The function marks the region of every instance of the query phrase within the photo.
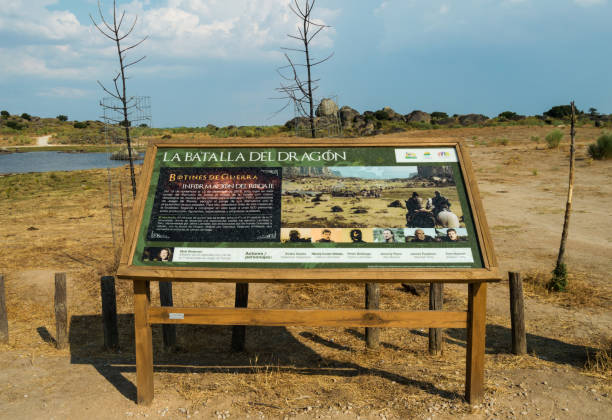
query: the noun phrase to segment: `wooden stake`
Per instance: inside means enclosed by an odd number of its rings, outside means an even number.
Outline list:
[[[122,188],[122,184],[120,180],[119,182],[120,202],[121,209],[122,223],[122,227],[123,239],[125,243],[125,229],[124,210],[123,197]]]
[[[465,392],[466,400],[472,405],[478,404],[482,401],[484,393],[484,366],[485,344],[486,320],[486,293],[487,283],[470,283],[468,287],[468,320],[466,362],[466,381]]]
[[[113,276],[103,276],[100,281],[101,289],[102,316],[103,320],[104,340],[104,347],[109,350],[116,350],[119,348],[118,341],[118,331],[117,312],[116,301],[115,280]]]
[[[0,343],[4,344],[8,344],[9,340],[8,320],[6,308],[5,283],[4,285],[4,275],[0,273]]]
[[[430,283],[429,300],[429,310],[440,311],[443,307],[443,283]],[[439,328],[429,328],[429,353],[432,355],[437,355],[441,353],[442,349],[442,340],[443,330]]]
[[[235,325],[232,329],[232,337],[231,346],[232,350],[237,352],[244,351],[245,347],[246,335],[246,326],[242,325]],[[235,302],[235,308],[248,308],[248,299],[249,283],[236,283]]]
[[[66,273],[55,273],[55,296],[54,303],[56,327],[56,347],[59,349],[64,349],[67,345],[68,340],[67,337],[67,301],[66,278]]]
[[[380,289],[378,283],[366,283],[365,290],[365,305],[366,309],[373,309],[375,310],[379,309],[380,299]],[[380,328],[376,327],[366,327],[365,330],[366,344],[367,348],[373,349],[378,348],[380,341]]]
[[[160,281],[159,286],[160,302],[161,306],[172,307],[173,305],[172,282]],[[163,345],[165,350],[169,350],[173,349],[176,345],[176,325],[163,325],[162,327]]]
[[[134,314],[135,336],[136,369],[137,379],[137,404],[150,405],[152,402],[154,394],[153,375],[153,362],[152,333],[149,321],[150,295],[150,281],[134,281]]]
[[[522,280],[519,272],[509,272],[510,307],[511,315],[512,343],[512,353],[518,355],[523,355],[527,353],[527,347],[524,312],[524,302]]]

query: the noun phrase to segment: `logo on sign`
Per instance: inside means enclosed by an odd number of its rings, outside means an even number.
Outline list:
[[[417,159],[417,157],[416,153],[406,152],[405,154],[405,158],[408,159]]]
[[[438,157],[442,158],[446,158],[451,156],[450,152],[445,151],[441,151],[437,153]]]
[[[424,158],[429,159],[433,156],[432,155],[430,152],[424,152]]]

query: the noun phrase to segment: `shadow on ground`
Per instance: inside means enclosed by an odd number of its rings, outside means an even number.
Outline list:
[[[396,373],[323,357],[312,348],[299,341],[285,327],[247,327],[246,352],[230,352],[231,326],[177,325],[177,347],[167,352],[162,344],[161,324],[153,327],[154,372],[183,373],[218,373],[251,374],[256,373],[252,362],[256,358],[258,366],[270,365],[280,372],[289,372],[305,375],[327,375],[339,377],[375,376],[451,400],[463,397],[455,392],[442,389],[428,381],[405,377]],[[69,340],[72,364],[90,364],[116,388],[126,398],[136,401],[136,385],[126,378],[124,373],[135,372],[135,364],[132,314],[121,314],[118,318],[120,351],[105,351],[101,316],[95,315],[71,316]],[[591,348],[569,344],[555,339],[528,334],[529,353],[545,360],[582,367]],[[491,354],[508,353],[510,348],[510,329],[497,325],[487,325],[486,353]],[[345,351],[359,350],[329,340],[310,332],[301,332],[300,337],[311,342],[336,350]],[[466,329],[446,329],[446,345],[456,345],[465,348]],[[45,341],[55,341],[48,331],[42,327],[37,330]],[[364,341],[364,334],[354,329],[344,329],[347,333]],[[407,350],[390,343],[381,342],[382,347],[397,351]],[[427,331],[409,330],[412,335],[427,336]]]

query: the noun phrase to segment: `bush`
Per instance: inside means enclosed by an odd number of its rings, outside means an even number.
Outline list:
[[[21,115],[21,119],[22,118],[29,121],[31,120],[31,116],[30,115],[26,113],[22,113]]]
[[[549,110],[543,113],[544,116],[549,117],[555,119],[568,119],[571,115],[571,105],[561,105],[557,106],[554,106]],[[583,111],[576,109],[576,114],[583,114]]]
[[[562,264],[556,266],[552,273],[552,277],[548,284],[547,283],[547,288],[549,291],[562,292],[566,291],[568,286],[567,271],[566,265],[562,263]]]
[[[64,122],[68,120],[68,117],[65,115],[58,115],[56,118],[60,121]]]
[[[389,114],[384,110],[379,110],[375,112],[374,115],[378,120],[389,120],[390,118]]]
[[[431,113],[431,119],[433,120],[444,119],[448,118],[448,114],[444,112],[440,112],[436,111]]]
[[[549,149],[557,148],[559,145],[564,135],[563,134],[560,130],[555,130],[546,135],[545,140]]]
[[[73,127],[78,129],[82,129],[87,128],[87,124],[83,122],[74,122]]]
[[[591,157],[598,160],[608,159],[612,158],[612,133],[606,133],[599,137],[596,143],[590,144],[588,147],[588,152]]]
[[[11,120],[6,122],[6,126],[13,129],[18,130],[20,130],[25,127],[24,126],[18,122],[13,120]]]
[[[3,110],[1,111],[0,112],[0,116],[5,117],[5,118],[10,116],[10,113],[8,111],[4,110]]]
[[[504,111],[498,115],[498,118],[506,120],[515,121],[521,119],[519,115],[517,113],[510,111]]]

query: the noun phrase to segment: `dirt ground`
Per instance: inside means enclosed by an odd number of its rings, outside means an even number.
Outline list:
[[[519,357],[510,354],[511,343],[507,281],[490,286],[487,299],[486,394],[482,405],[470,407],[463,398],[465,371],[465,330],[445,329],[444,353],[439,356],[427,355],[427,330],[383,329],[379,350],[365,350],[363,329],[303,328],[247,328],[246,352],[233,354],[229,349],[231,327],[177,326],[177,349],[163,350],[160,326],[154,327],[155,399],[151,407],[136,406],[132,303],[129,283],[117,283],[120,337],[120,352],[104,352],[100,311],[99,278],[112,270],[113,245],[109,219],[106,170],[34,175],[0,176],[0,236],[4,245],[0,258],[0,272],[5,274],[10,336],[9,345],[0,345],[0,418],[182,418],[225,419],[229,418],[440,419],[612,419],[612,370],[609,351],[612,338],[612,226],[609,221],[612,204],[612,162],[588,160],[584,148],[601,132],[596,129],[578,129],[578,153],[575,191],[567,250],[571,292],[548,296],[541,285],[553,268],[559,244],[567,187],[568,152],[567,135],[560,149],[551,151],[531,137],[543,138],[550,127],[493,127],[399,133],[393,137],[452,137],[467,140],[501,269],[521,272],[525,282],[528,355]],[[363,308],[363,285],[277,285],[251,284],[249,300],[250,307]],[[233,306],[233,285],[174,284],[175,306]],[[68,272],[69,348],[56,350],[53,311],[53,272]],[[427,309],[427,285],[417,286],[420,296],[405,293],[399,285],[381,285],[382,309]],[[467,286],[445,285],[444,309],[465,310]],[[153,302],[159,304],[157,285],[153,284]]]

